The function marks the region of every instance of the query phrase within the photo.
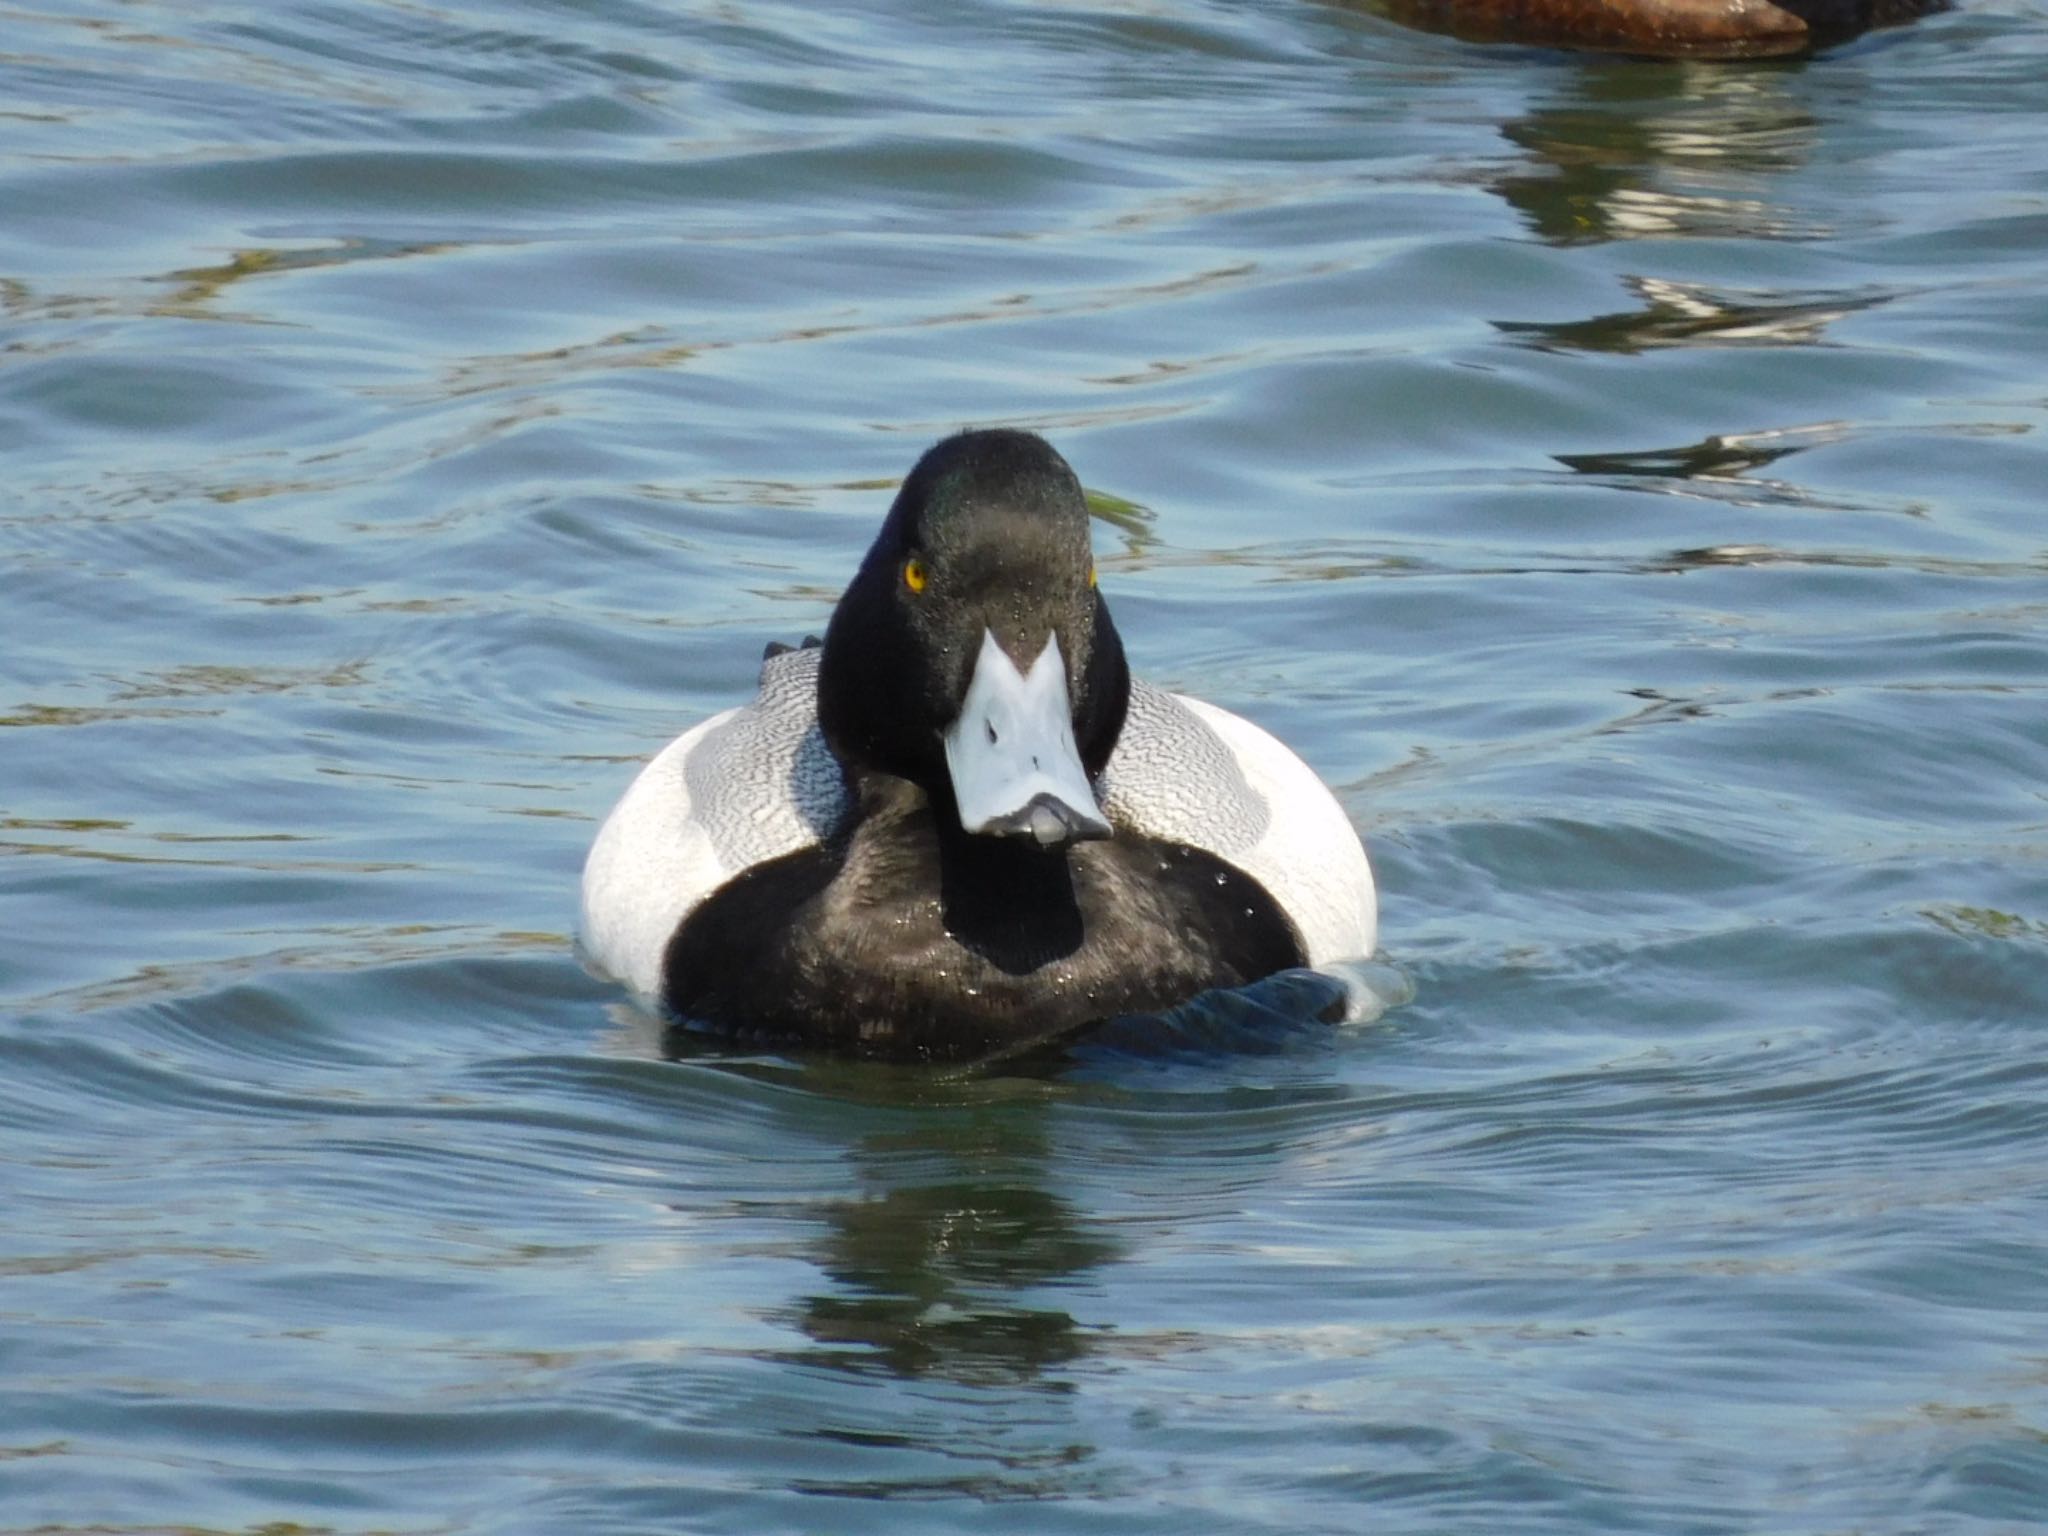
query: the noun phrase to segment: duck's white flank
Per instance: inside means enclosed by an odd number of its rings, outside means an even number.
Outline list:
[[[817,844],[832,832],[848,803],[843,779],[815,721],[817,649],[781,653],[765,660],[756,699],[703,721],[666,746],[645,766],[607,818],[587,857],[582,884],[582,943],[591,963],[650,1000],[659,998],[666,945],[686,916],[706,898],[747,868]]]
[[[1156,837],[1204,849],[1250,875],[1272,896],[1300,933],[1311,966],[1368,958],[1376,947],[1377,893],[1363,845],[1344,810],[1321,779],[1286,745],[1252,722],[1199,699],[1170,693],[1134,680],[1125,729],[1103,777],[1103,804],[1113,820]]]
[[[730,709],[703,722],[669,744],[647,764],[606,819],[586,859],[582,885],[581,943],[590,962],[650,1001],[659,995],[665,946],[690,909],[737,871],[724,870],[702,822],[693,819],[685,766],[690,753],[739,715]]]
[[[776,655],[763,666],[760,695],[748,705],[713,716],[670,743],[647,764],[605,822],[586,861],[582,892],[582,943],[592,963],[651,1001],[660,995],[664,954],[672,936],[694,907],[745,869],[824,841],[845,813],[849,796],[816,723],[817,650]],[[1356,831],[1331,792],[1297,755],[1260,727],[1215,706],[1133,681],[1127,723],[1099,786],[1102,807],[1121,827],[1205,850],[1245,872],[1269,892],[1301,935],[1311,966],[1369,958],[1376,943],[1376,895],[1370,867]]]

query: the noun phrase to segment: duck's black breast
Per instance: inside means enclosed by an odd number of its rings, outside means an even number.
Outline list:
[[[664,959],[664,1001],[688,1020],[746,1037],[799,1041],[876,1055],[969,1058],[1125,1013],[1161,1010],[1213,986],[1237,986],[1304,962],[1301,941],[1273,898],[1253,879],[1206,852],[1129,833],[1056,851],[952,830],[917,796],[895,804],[870,805],[833,841],[749,868],[698,906],[676,931]]]

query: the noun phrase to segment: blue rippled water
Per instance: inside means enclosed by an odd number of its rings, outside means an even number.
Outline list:
[[[1397,1532],[1992,1533],[2048,1523],[2048,136],[2048,14],[2038,0],[1990,0],[1787,65],[1655,64],[1460,44],[1314,0],[788,5],[40,0],[0,24],[0,1532]],[[763,643],[817,629],[908,463],[945,429],[993,421],[1047,431],[1096,494],[1104,581],[1139,670],[1272,727],[1338,787],[1384,878],[1384,1016],[1333,1031],[1242,1001],[998,1071],[950,1073],[664,1046],[661,1027],[577,964],[570,933],[582,850],[637,760],[748,689]]]

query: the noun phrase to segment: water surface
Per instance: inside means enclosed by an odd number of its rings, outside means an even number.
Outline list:
[[[0,1006],[0,1530],[49,1532],[1104,1531],[2004,1532],[2048,1519],[2048,538],[2047,15],[2037,0],[1991,0],[1791,65],[1660,65],[1465,45],[1308,0],[1055,5],[46,3],[0,16]],[[1180,1040],[1114,1035],[1031,1070],[963,1075],[701,1051],[664,1061],[659,1027],[578,966],[569,941],[582,850],[636,763],[686,724],[745,695],[764,642],[816,630],[916,452],[953,426],[1000,421],[1047,431],[1098,497],[1103,578],[1138,670],[1275,729],[1339,790],[1383,876],[1385,956],[1414,999],[1355,1030],[1219,1016]]]

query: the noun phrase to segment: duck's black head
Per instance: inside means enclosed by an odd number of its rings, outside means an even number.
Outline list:
[[[1111,831],[1088,782],[1106,765],[1127,712],[1129,678],[1121,641],[1096,587],[1087,508],[1079,481],[1062,457],[1038,436],[1011,429],[956,434],[928,449],[907,478],[826,631],[819,681],[819,719],[827,741],[844,764],[909,780],[925,790],[940,817],[956,817],[966,832],[1030,837],[1050,846]]]

